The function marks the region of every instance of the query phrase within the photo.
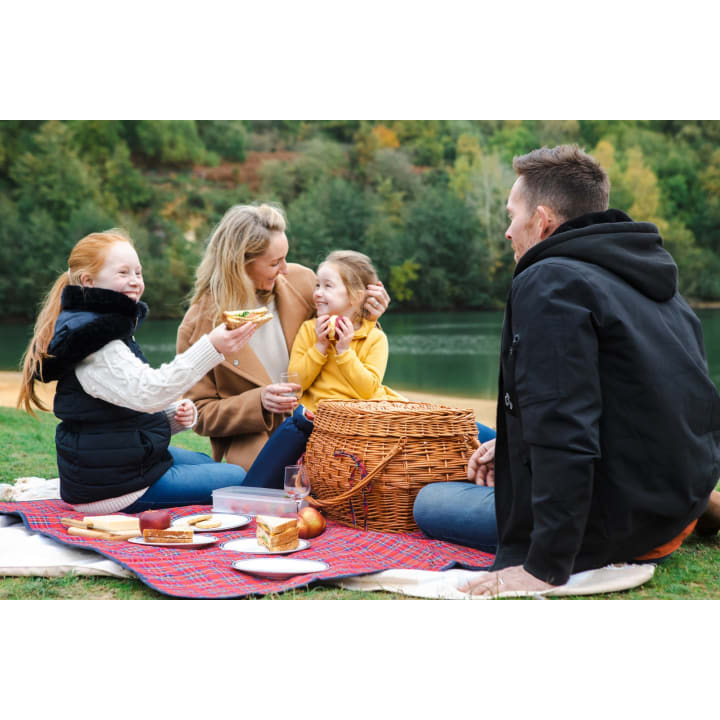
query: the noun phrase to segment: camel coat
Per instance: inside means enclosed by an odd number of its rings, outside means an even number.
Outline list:
[[[283,420],[284,416],[268,412],[261,406],[261,388],[273,382],[251,347],[247,345],[237,353],[225,356],[225,360],[206,375],[185,395],[197,405],[198,421],[194,431],[211,438],[213,459],[220,462],[223,457],[229,462],[248,469],[271,434]],[[315,312],[312,296],[315,285],[315,273],[304,266],[290,263],[287,276],[278,275],[275,288],[275,297],[278,313],[289,354],[298,331],[303,322],[311,318]],[[209,299],[203,299],[189,308],[178,330],[177,351],[182,352],[213,328]]]

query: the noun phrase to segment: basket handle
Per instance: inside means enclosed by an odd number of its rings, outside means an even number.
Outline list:
[[[374,478],[389,462],[399,451],[404,444],[404,438],[401,438],[395,446],[390,451],[369,474],[353,487],[337,496],[333,498],[322,500],[308,496],[307,500],[312,506],[320,508],[335,505],[353,496],[371,482]]]

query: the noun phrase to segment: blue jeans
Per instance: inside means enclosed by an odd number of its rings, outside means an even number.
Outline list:
[[[313,422],[307,419],[303,414],[304,407],[300,404],[290,417],[286,418],[270,437],[263,447],[248,471],[245,481],[243,485],[253,487],[266,487],[282,489],[284,482],[284,468],[289,465],[295,465],[305,451],[308,440],[314,426]]]
[[[168,449],[173,458],[173,465],[154,483],[149,488],[142,497],[123,510],[128,513],[138,513],[146,510],[199,504],[208,505],[212,503],[212,491],[219,488],[242,485],[246,475],[245,470],[240,466],[227,463],[217,463],[205,454],[171,446]]]
[[[413,511],[415,521],[423,532],[433,538],[451,542],[492,553],[496,552],[497,536],[494,497],[494,488],[479,485],[469,482],[439,482],[426,485],[419,492],[415,500]],[[478,440],[482,443],[495,437],[495,432],[490,428],[478,424]]]

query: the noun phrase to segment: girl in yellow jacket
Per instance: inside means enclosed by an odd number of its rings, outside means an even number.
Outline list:
[[[354,251],[334,251],[319,265],[313,298],[317,311],[317,318],[303,322],[292,347],[288,370],[299,374],[300,404],[272,435],[249,470],[243,485],[282,488],[284,466],[295,464],[304,451],[313,426],[314,413],[322,399],[404,400],[403,397],[382,384],[389,353],[387,337],[374,321],[365,318],[366,285],[378,283],[377,275],[369,257]]]

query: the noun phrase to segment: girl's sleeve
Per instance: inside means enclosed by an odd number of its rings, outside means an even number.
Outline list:
[[[361,347],[360,357],[352,347],[343,353],[335,357],[338,368],[359,399],[370,399],[381,387],[387,364],[389,352],[389,347],[386,335],[375,327]]]
[[[316,338],[314,321],[303,323],[293,344],[288,368],[288,372],[297,372],[300,377],[300,382],[303,393],[311,386],[327,361],[327,356],[320,353],[315,346]]]
[[[223,355],[218,353],[205,334],[185,352],[178,355],[171,362],[154,369],[134,355],[128,346],[120,340],[113,340],[98,351],[88,356],[76,366],[75,373],[84,391],[90,395],[112,404],[142,412],[154,413],[163,410],[178,399],[207,373],[224,359]]]

